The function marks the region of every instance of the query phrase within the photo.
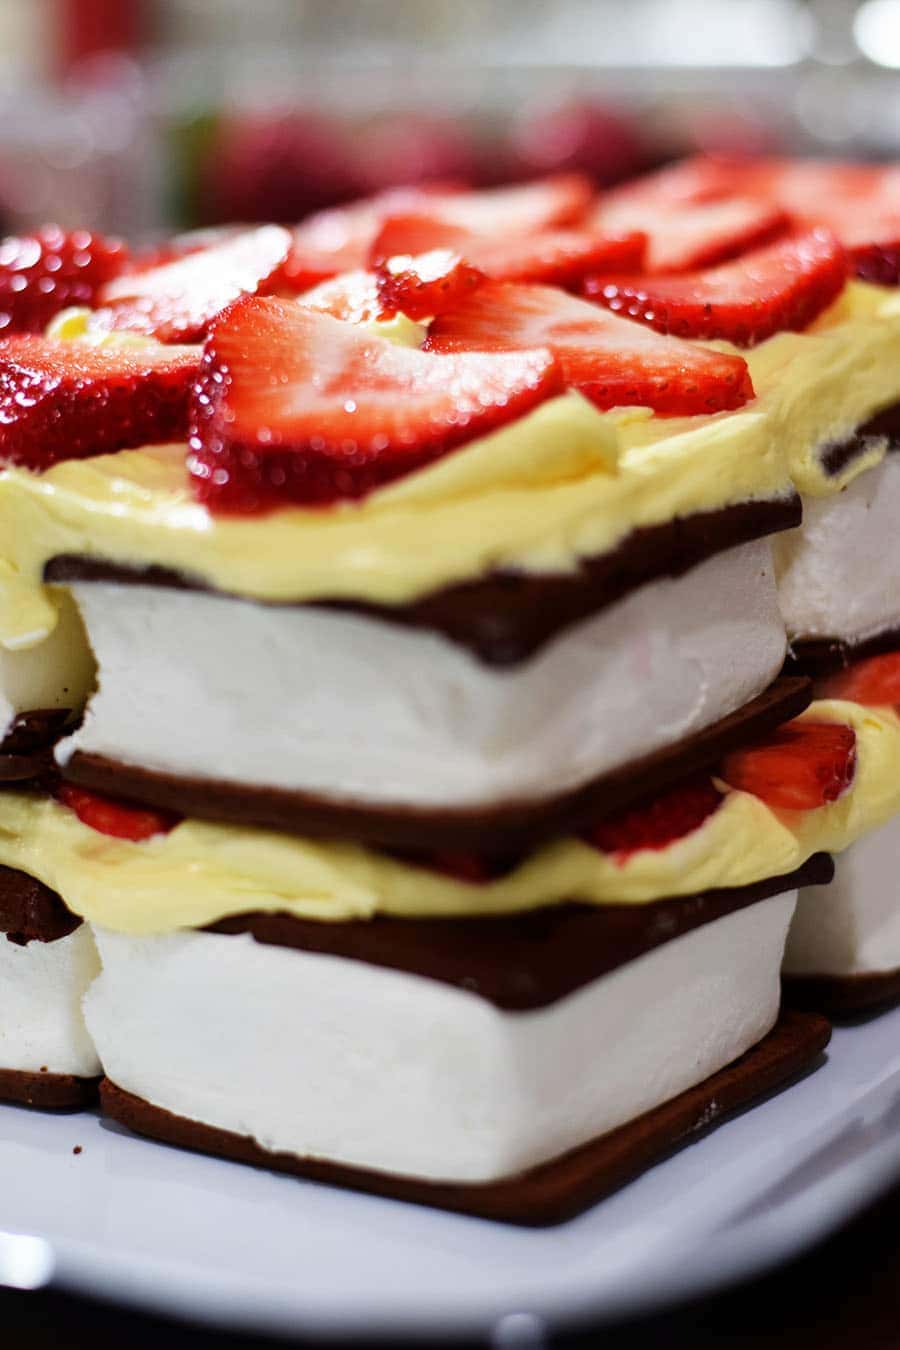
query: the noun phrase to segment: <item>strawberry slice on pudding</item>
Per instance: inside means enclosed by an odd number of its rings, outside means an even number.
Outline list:
[[[41,470],[61,460],[80,458],[184,438],[187,430],[189,393],[200,367],[199,347],[95,344],[24,335],[0,341],[0,462]]]
[[[291,241],[290,232],[279,226],[264,226],[257,229],[242,231],[208,247],[163,265],[123,275],[100,289],[98,298],[103,307],[94,320],[99,329],[125,330],[151,336],[168,343],[190,342],[202,338],[212,320],[240,296],[255,293],[278,274],[288,255]]]
[[[635,852],[646,849],[664,849],[700,827],[725,799],[709,777],[702,775],[681,783],[650,800],[609,815],[589,828],[582,836],[585,841],[604,852],[613,854],[617,862],[623,863]]]
[[[733,788],[753,794],[775,810],[814,810],[837,800],[852,784],[856,768],[856,735],[851,727],[833,723],[795,720],[784,725],[764,739],[725,756],[719,776]]]
[[[866,706],[900,706],[900,652],[890,652],[854,662],[846,669],[835,673],[822,680],[817,687],[818,696],[823,698],[844,699]]]
[[[748,196],[736,196],[714,201],[688,202],[668,198],[651,191],[639,191],[639,186],[605,196],[590,222],[595,228],[611,232],[642,231],[648,236],[645,270],[651,273],[681,272],[716,265],[773,239],[788,226],[788,217],[778,205]]]
[[[41,333],[56,313],[69,306],[91,306],[101,288],[120,274],[128,259],[127,249],[121,241],[83,230],[66,231],[50,224],[29,235],[8,237],[0,241],[0,332],[7,334],[18,332]]]
[[[751,346],[780,331],[802,331],[840,294],[845,282],[847,265],[845,252],[834,236],[824,230],[816,230],[800,236],[781,240],[715,268],[674,276],[593,276],[586,279],[583,293],[612,311],[643,323],[661,333],[696,339],[724,339],[744,348]]]
[[[462,259],[474,269],[496,280],[541,282],[568,288],[576,286],[589,273],[639,269],[642,260],[645,240],[643,234],[609,235],[583,230],[545,230],[529,234],[501,236],[477,233],[424,215],[409,215],[388,219],[377,236],[370,253],[386,302],[417,318],[406,306],[409,302],[418,303],[419,291],[415,283],[423,267],[418,254],[430,259],[437,250]],[[441,312],[419,308],[420,316]],[[440,292],[433,297],[440,303]]]
[[[218,510],[253,512],[287,503],[322,504],[361,496],[518,417],[564,388],[560,367],[547,349],[501,353],[475,352],[443,357],[400,346],[288,300],[251,298],[237,304],[212,328],[193,407],[189,465],[198,497]]]
[[[278,278],[282,288],[298,293],[342,272],[366,267],[378,236],[388,218],[412,214],[448,228],[500,238],[571,226],[582,220],[594,196],[590,181],[579,174],[564,174],[513,187],[470,191],[444,186],[393,189],[347,205],[316,213],[294,228],[289,256]]]
[[[566,383],[581,392],[602,410],[620,406],[645,406],[665,415],[707,414],[738,408],[754,396],[749,371],[742,357],[704,350],[673,338],[660,336],[587,302],[553,288],[511,283],[487,282],[451,311],[439,316],[430,328],[425,348],[435,352],[512,351],[546,346],[558,357]]]

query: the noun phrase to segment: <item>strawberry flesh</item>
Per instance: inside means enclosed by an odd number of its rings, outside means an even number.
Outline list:
[[[502,354],[474,353],[448,357],[399,346],[293,302],[274,298],[249,298],[237,303],[212,329],[193,403],[189,464],[197,497],[218,511],[252,513],[291,503],[319,505],[355,498],[435,460],[460,445],[517,418],[563,388],[561,371],[548,350]]]
[[[437,318],[430,329],[425,348],[440,352],[485,351],[494,352],[547,347],[558,357],[566,383],[582,393],[603,410],[621,406],[646,406],[663,415],[709,414],[742,406],[754,393],[744,358],[702,349],[674,338],[660,336],[587,302],[552,288],[488,281],[457,307]]]
[[[856,765],[856,736],[852,728],[841,724],[810,721],[793,721],[785,724],[762,740],[726,756],[718,775],[732,787],[755,795],[775,810],[812,810],[837,800],[852,784]]]
[[[110,453],[123,449],[186,438],[190,389],[200,369],[199,348],[105,346],[24,335],[0,341],[0,462],[43,470],[58,461]]]
[[[868,706],[900,706],[900,652],[891,652],[854,662],[846,669],[827,677],[817,684],[817,695],[824,698],[844,699]]]
[[[587,231],[556,229],[521,235],[481,234],[422,215],[392,217],[383,225],[371,249],[370,258],[386,284],[390,284],[390,273],[409,269],[407,263],[402,269],[395,264],[398,256],[429,254],[436,250],[450,250],[480,272],[496,280],[540,282],[570,288],[578,285],[587,273],[640,268],[646,239],[640,234],[613,236]]]
[[[483,274],[451,249],[437,248],[430,251],[412,256],[401,254],[391,257],[376,267],[376,285],[382,304],[394,311],[399,310],[414,320],[429,318],[457,305],[484,280]]]
[[[615,861],[621,864],[637,851],[648,849],[664,849],[700,827],[722,803],[723,795],[707,776],[699,776],[681,783],[650,801],[615,812],[589,828],[582,836],[585,842],[603,852],[614,855]]]
[[[802,331],[840,294],[845,282],[847,265],[845,252],[830,232],[819,230],[777,242],[714,269],[669,277],[644,277],[592,276],[585,281],[584,294],[614,312],[646,324],[661,333],[693,339],[725,339],[740,347],[749,347],[779,331]]]
[[[361,201],[314,214],[294,229],[289,255],[279,274],[279,287],[286,292],[301,292],[341,272],[367,267],[373,259],[373,247],[383,223],[391,217],[411,213],[463,231],[502,236],[570,225],[582,218],[594,195],[589,180],[578,174],[564,174],[516,187],[477,191],[466,191],[438,184],[388,190]],[[392,250],[398,252],[422,252],[441,245],[429,244],[421,248]],[[374,257],[377,262],[387,256],[380,251]]]
[[[96,831],[111,837],[137,842],[146,840],[156,835],[170,832],[182,818],[173,813],[148,808],[98,794],[68,783],[62,783],[57,787],[55,797],[64,805],[73,810],[81,822]]]
[[[773,203],[737,196],[719,201],[685,202],[632,195],[633,189],[624,189],[620,201],[614,192],[604,199],[592,222],[595,228],[613,231],[644,231],[648,239],[645,268],[648,273],[678,273],[716,265],[772,240],[788,226],[788,218],[783,210]]]
[[[98,296],[103,307],[94,320],[99,329],[125,330],[154,337],[165,343],[191,342],[202,338],[213,319],[240,296],[257,292],[278,275],[289,253],[291,234],[280,226],[268,226],[242,231],[218,243],[158,267],[123,275],[102,288]]]
[[[56,313],[70,306],[92,306],[100,289],[122,271],[128,259],[127,248],[119,241],[83,230],[65,231],[51,224],[27,236],[8,237],[0,241],[0,334],[41,333]]]
[[[376,273],[360,269],[344,273],[329,279],[297,297],[298,303],[347,322],[359,324],[389,319],[393,316],[395,307],[388,306],[381,292]]]

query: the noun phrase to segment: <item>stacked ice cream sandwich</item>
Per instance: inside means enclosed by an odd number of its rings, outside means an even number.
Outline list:
[[[829,1034],[822,1018],[779,1014],[779,969],[799,886],[825,886],[838,851],[900,808],[900,718],[838,697],[812,705],[809,680],[781,674],[788,644],[771,553],[800,526],[803,495],[841,490],[885,455],[878,417],[900,399],[900,322],[885,291],[848,282],[847,248],[822,228],[792,229],[780,208],[721,211],[683,230],[666,320],[636,295],[659,283],[654,232],[611,227],[581,180],[562,179],[494,193],[397,193],[316,218],[291,232],[273,226],[173,244],[143,259],[90,239],[38,238],[6,247],[25,285],[9,288],[8,336],[0,346],[0,639],[11,736],[38,727],[43,740],[0,799],[0,856],[10,900],[0,901],[0,1091],[16,1100],[75,1100],[102,1070],[102,1109],[145,1134],[216,1153],[482,1214],[537,1223],[571,1214],[694,1131],[813,1063]]]

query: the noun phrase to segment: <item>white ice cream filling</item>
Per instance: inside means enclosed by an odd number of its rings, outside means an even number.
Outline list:
[[[857,477],[842,493],[825,498],[805,498],[803,526],[774,537],[773,550],[781,606],[790,639],[827,636],[858,641],[900,624],[900,470],[900,453],[890,453],[880,466]]]
[[[900,968],[900,892],[897,879],[898,858],[900,854],[900,817],[896,817],[855,843],[840,858],[833,883],[824,887],[808,887],[801,890],[785,953],[785,972],[790,974],[838,976],[884,972]]]
[[[494,670],[442,636],[365,616],[309,607],[273,607],[208,594],[108,583],[73,586],[98,663],[100,680],[82,728],[58,749],[64,763],[75,749],[171,775],[307,791],[334,799],[448,807],[545,798],[696,733],[757,696],[778,673],[786,650],[767,539],[713,557],[678,579],[655,580],[599,614],[562,632],[530,661],[510,669]]]
[[[139,938],[98,930],[103,970],[84,1001],[87,1023],[109,1078],[119,1087],[180,1116],[249,1137],[268,1150],[434,1180],[480,1182],[509,1176],[614,1129],[699,1083],[744,1053],[772,1029],[779,1007],[779,969],[796,891],[743,908],[662,945],[548,1007],[531,1012],[505,1012],[474,994],[431,979],[342,958],[259,944],[250,937],[190,932]]]
[[[23,946],[12,942],[0,932],[0,1069],[93,1077],[100,1073],[100,1063],[84,1022],[80,1001],[101,966],[89,927],[83,923],[73,932],[52,942],[32,941]]]

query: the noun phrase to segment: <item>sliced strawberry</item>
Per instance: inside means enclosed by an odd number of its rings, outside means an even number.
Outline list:
[[[41,333],[56,313],[69,306],[92,306],[100,288],[119,274],[127,262],[128,254],[124,243],[85,230],[65,231],[51,224],[27,236],[8,237],[0,241],[0,333],[18,332]]]
[[[594,188],[589,178],[576,172],[547,177],[515,186],[478,191],[430,195],[426,211],[437,219],[479,233],[504,236],[580,224],[594,199]]]
[[[594,194],[589,180],[576,174],[564,174],[516,187],[476,191],[466,191],[437,184],[390,190],[347,206],[318,213],[295,227],[290,255],[279,277],[285,291],[303,291],[338,273],[367,266],[380,228],[389,217],[411,213],[468,231],[500,237],[568,225],[581,220]],[[430,244],[415,252],[427,251],[440,245]]]
[[[597,228],[620,232],[631,230],[644,231],[649,239],[644,268],[651,273],[681,272],[716,265],[771,240],[785,229],[788,223],[787,215],[776,205],[749,197],[733,197],[726,200],[694,203],[645,200],[628,197],[618,202],[611,193],[602,203],[591,223]]]
[[[741,406],[754,395],[749,373],[742,357],[708,351],[673,338],[662,337],[587,302],[551,288],[488,281],[451,312],[438,317],[432,325],[425,345],[428,350],[442,352],[519,350],[547,346],[559,359],[567,385],[577,389],[602,409],[623,406],[647,406],[666,416],[711,413]]]
[[[746,348],[782,330],[802,331],[844,288],[847,264],[844,251],[830,232],[819,230],[771,244],[715,269],[668,277],[589,277],[584,284],[585,294],[614,312],[647,324],[658,332],[694,339],[725,339]]]
[[[346,205],[314,213],[294,228],[289,255],[278,277],[279,288],[288,293],[303,292],[325,280],[344,272],[367,268],[372,245],[383,222],[392,215],[412,211],[428,213],[430,203],[440,201],[455,195],[456,189],[443,185],[424,185],[416,188],[391,189]]]
[[[783,210],[800,229],[821,225],[830,229],[847,251],[851,270],[864,279],[895,286],[900,278],[900,195],[895,167],[829,161],[717,156],[689,159],[651,176],[624,190],[639,193],[645,210],[675,200],[701,202],[737,194],[751,197]]]
[[[604,818],[583,834],[584,841],[604,852],[614,855],[616,862],[622,864],[635,852],[645,849],[663,849],[700,827],[721,804],[723,796],[708,777],[700,776],[670,789],[651,801],[622,810]]]
[[[197,497],[222,511],[255,512],[288,503],[322,504],[362,496],[378,486],[431,462],[461,444],[518,417],[563,388],[560,368],[546,349],[498,356],[484,353],[437,357],[414,348],[403,348],[289,300],[249,298],[237,303],[212,329],[195,398],[189,462]]]
[[[107,797],[68,783],[61,783],[55,793],[57,800],[74,811],[81,822],[98,832],[115,838],[138,842],[146,840],[156,835],[170,832],[182,819],[173,813],[142,807],[118,799]]]
[[[380,292],[378,279],[373,271],[355,270],[335,276],[297,297],[298,303],[350,323],[366,323],[391,318],[395,307],[388,308]]]
[[[200,339],[213,319],[241,295],[253,294],[278,274],[287,257],[291,242],[290,232],[278,226],[266,226],[241,232],[217,244],[159,267],[124,275],[103,287],[99,297],[104,309],[97,318],[98,326],[150,335],[164,342],[185,342]]]
[[[187,433],[189,393],[200,367],[200,348],[104,346],[24,335],[0,341],[0,462],[44,470],[56,461],[102,454],[143,445],[183,439]]]
[[[227,241],[243,232],[243,227],[236,225],[224,225],[190,230],[168,237],[158,244],[133,255],[124,271],[131,273],[148,271],[203,251]]]
[[[785,724],[762,740],[726,756],[718,775],[734,788],[754,794],[775,810],[812,810],[837,800],[852,784],[856,765],[856,736],[852,728],[840,724],[809,721],[793,721]]]
[[[389,258],[376,268],[376,284],[382,303],[393,310],[399,310],[412,319],[426,319],[455,307],[484,280],[484,274],[450,249],[439,248],[414,256],[401,254]]]
[[[390,282],[390,272],[409,271],[409,266],[390,265],[397,258],[429,254],[437,250],[450,250],[484,274],[497,280],[542,282],[568,288],[576,286],[587,273],[640,268],[646,239],[640,234],[613,236],[579,230],[544,230],[525,235],[483,235],[422,215],[408,215],[390,218],[381,228],[371,249],[370,258],[382,278]]]
[[[817,694],[824,698],[844,699],[868,706],[900,706],[900,652],[891,652],[856,661],[846,669],[825,678],[817,684]]]

